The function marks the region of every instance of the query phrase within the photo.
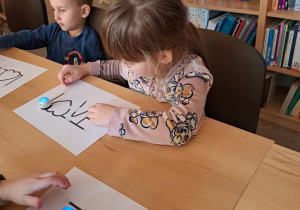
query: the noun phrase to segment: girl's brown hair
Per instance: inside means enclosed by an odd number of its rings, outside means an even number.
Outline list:
[[[205,61],[203,50],[203,44],[201,36],[195,27],[188,20],[187,10],[180,0],[113,0],[107,9],[103,19],[102,25],[101,36],[105,48],[110,55],[116,59],[134,62],[139,62],[143,61],[152,62],[152,66],[158,67],[158,62],[155,56],[163,50],[171,50],[173,54],[173,58],[179,59],[186,50],[199,55]],[[155,70],[156,75],[160,73]]]

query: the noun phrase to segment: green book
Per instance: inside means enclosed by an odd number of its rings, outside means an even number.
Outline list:
[[[299,87],[292,100],[291,103],[290,103],[288,108],[286,112],[286,115],[289,115],[292,110],[299,99],[300,97],[300,87]]]

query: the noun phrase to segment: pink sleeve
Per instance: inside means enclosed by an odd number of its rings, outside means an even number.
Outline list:
[[[196,135],[200,128],[205,115],[204,110],[207,95],[212,83],[212,78],[210,74],[206,73],[198,73],[193,72],[188,74],[179,81],[176,88],[176,100],[170,110],[166,111],[143,111],[132,109],[117,108],[113,114],[111,121],[110,121],[108,134],[112,136],[118,136],[127,139],[144,141],[156,144],[171,145],[179,146],[185,144]]]
[[[113,80],[117,79],[121,80],[122,78],[122,68],[120,62],[117,60],[102,60],[104,61],[89,62],[91,69],[91,75],[95,76],[100,77],[106,80]]]

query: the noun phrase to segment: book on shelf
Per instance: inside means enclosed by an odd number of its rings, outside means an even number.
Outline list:
[[[299,118],[300,114],[300,100],[299,98],[297,102],[291,111],[290,114],[292,116]]]
[[[233,28],[232,34],[230,35],[235,36],[235,34],[236,34],[239,27],[241,23],[242,19],[239,17],[237,17],[236,22]]]
[[[286,40],[286,44],[284,52],[283,57],[282,67],[284,68],[288,68],[288,65],[292,46],[292,44],[294,37],[295,26],[297,22],[295,21],[293,21],[290,26],[290,27],[287,32]]]
[[[215,30],[218,23],[219,23],[220,19],[223,19],[227,17],[228,13],[224,13],[224,14],[218,16],[208,21],[208,24],[207,29],[211,30]]]
[[[288,0],[288,10],[294,10],[295,6],[295,0]]]
[[[279,55],[282,44],[282,40],[284,25],[288,20],[282,20],[278,25],[278,30],[277,43],[275,55],[274,62],[274,66],[278,66],[279,64]]]
[[[296,104],[300,97],[300,88],[299,86],[295,94],[294,95],[293,99],[291,101],[285,114],[288,115],[290,115],[290,113]]]
[[[253,14],[251,17],[250,15],[247,19],[246,17],[246,21],[237,37],[238,37],[238,39],[242,40],[243,37],[245,32],[247,29],[250,23],[255,17]]]
[[[251,45],[254,44],[256,35],[257,33],[257,29],[255,28],[254,30],[247,41],[247,44]]]
[[[274,66],[276,53],[278,44],[278,28],[277,26],[274,30],[274,36],[273,41],[271,54],[270,63],[269,65],[272,66]],[[278,25],[281,20],[279,19],[278,19]]]
[[[265,38],[263,52],[263,56],[265,59],[267,67],[271,62],[272,53],[274,54],[277,36],[276,29],[278,25],[281,20],[277,19],[267,26],[265,33]]]
[[[294,11],[300,11],[300,0],[296,0],[295,3]]]
[[[282,8],[282,4],[283,0],[278,0],[278,4],[277,9],[281,10]]]
[[[244,15],[240,17],[241,20],[241,24],[239,26],[235,35],[236,39],[238,37],[242,29],[243,28],[246,21],[246,17],[247,18],[250,16],[248,15]]]
[[[228,13],[228,14],[220,31],[222,33],[226,34],[231,35],[231,34],[233,30],[233,28],[236,22],[236,18],[230,13]]]
[[[196,26],[197,22],[196,24],[196,8],[194,7],[188,7],[188,13],[189,21]]]
[[[262,107],[266,105],[270,100],[274,98],[275,95],[278,82],[278,73],[274,72],[269,72],[269,70],[266,74],[266,78],[264,92],[263,94]]]
[[[255,28],[256,28],[257,24],[257,22],[258,18],[256,17],[253,18],[255,19],[252,19],[249,25],[244,34],[244,35],[241,40],[245,42],[246,42],[252,33]]]
[[[280,112],[280,113],[285,114],[294,96],[300,85],[300,79],[296,79],[293,83],[289,89],[289,90],[281,107]]]
[[[292,63],[292,62],[294,55],[296,45],[296,41],[298,36],[298,33],[300,33],[299,27],[300,25],[300,21],[296,22],[296,23],[294,27],[294,30],[293,35],[291,47],[290,51],[290,55],[289,56],[287,68],[290,69],[291,69]]]
[[[288,32],[292,23],[295,21],[291,20],[287,20],[285,24],[284,25],[282,33],[282,38],[280,47],[278,63],[277,64],[278,67],[282,67],[283,62],[283,58],[286,47],[286,43]]]
[[[209,20],[210,20],[224,13],[223,11],[214,10],[204,9],[201,8],[200,11],[201,11],[200,13],[201,17],[200,24],[200,28],[202,28],[206,29],[208,25]]]
[[[291,65],[291,69],[297,69],[298,67],[299,60],[300,56],[300,26],[298,29],[297,36],[294,49],[294,52]]]
[[[222,29],[225,23],[225,21],[227,18],[227,16],[223,18],[220,18],[218,24],[216,26],[215,31],[221,32]]]
[[[201,28],[201,8],[196,8],[196,16],[195,27],[197,28]]]

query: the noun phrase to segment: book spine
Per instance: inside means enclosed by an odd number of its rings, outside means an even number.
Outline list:
[[[279,62],[278,59],[279,61],[279,55],[281,43],[282,35],[283,28],[283,24],[281,22],[278,26],[278,32],[277,47],[275,57],[274,65],[277,66]]]
[[[266,55],[266,59],[265,57],[266,64],[267,66],[270,65],[271,55],[272,47],[274,36],[274,30],[270,29],[269,30],[269,35],[267,43]]]
[[[288,3],[288,10],[294,10],[295,6],[295,0],[289,0]]]
[[[298,29],[297,35],[298,33],[295,45],[294,53],[292,62],[291,67],[291,69],[296,69],[297,67],[298,59],[300,51],[300,27]]]
[[[238,36],[238,39],[242,40],[242,38],[244,35],[244,34],[248,27],[250,23],[250,22],[249,18],[247,18],[245,23],[241,31]]]
[[[201,9],[201,20],[200,27],[204,29],[206,29],[208,24],[209,18],[209,10],[205,9]]]
[[[298,115],[300,111],[300,101],[299,98],[293,109],[291,110],[290,115],[295,116],[293,117],[298,117]]]
[[[240,17],[238,17],[235,24],[233,28],[233,31],[231,35],[234,36],[235,36],[236,33],[241,23],[241,21]]]
[[[250,36],[247,42],[247,44],[252,45],[254,43],[257,32],[257,31],[256,27]]]
[[[231,34],[236,21],[236,19],[231,15],[233,14],[229,13],[228,14],[227,18],[226,18],[223,26],[221,30],[222,33],[230,35]]]
[[[271,57],[270,66],[274,66],[275,54],[277,45],[278,29],[277,27],[274,31],[274,37],[273,41],[272,50]]]
[[[266,28],[265,37],[264,42],[263,55],[264,59],[266,59],[267,45],[268,45],[269,33],[270,29],[268,28]]]
[[[201,28],[201,8],[196,8],[196,28]]]
[[[286,9],[285,8],[285,6],[286,0],[282,0],[281,9],[282,10]]]
[[[287,30],[287,25],[285,24],[283,28],[282,37],[280,46],[279,57],[277,65],[278,67],[282,67],[283,53],[285,49],[286,38]]]
[[[286,112],[286,115],[289,115],[291,111],[292,110],[299,99],[300,95],[300,89],[299,87],[293,98],[290,104],[289,105],[289,106]]]
[[[282,2],[284,0],[278,0],[278,5],[277,9],[281,10]]]
[[[287,95],[286,96],[284,101],[281,107],[280,112],[281,113],[283,114],[286,113],[287,110],[289,105],[293,98],[298,88],[298,85],[294,82],[291,86],[289,90]]]
[[[221,18],[216,26],[215,31],[221,32],[219,31],[221,31],[225,21],[223,20],[225,19]]]
[[[287,68],[288,66],[289,57],[290,57],[292,43],[294,35],[294,31],[292,30],[291,29],[288,35],[286,47],[284,55],[283,64],[282,63],[283,68]]]
[[[300,11],[300,0],[296,0],[295,3],[294,11]]]
[[[237,38],[241,31],[244,26],[244,25],[246,21],[245,19],[242,19],[241,23],[236,34],[235,35],[236,39]]]
[[[250,35],[253,31],[257,24],[256,20],[252,20],[249,25],[249,26],[244,35],[242,39],[242,41],[246,41],[249,37]]]
[[[289,70],[291,67],[294,54],[294,50],[295,50],[296,43],[298,32],[299,25],[297,24],[296,24],[294,29],[294,33],[292,42],[290,54],[287,67]]]

